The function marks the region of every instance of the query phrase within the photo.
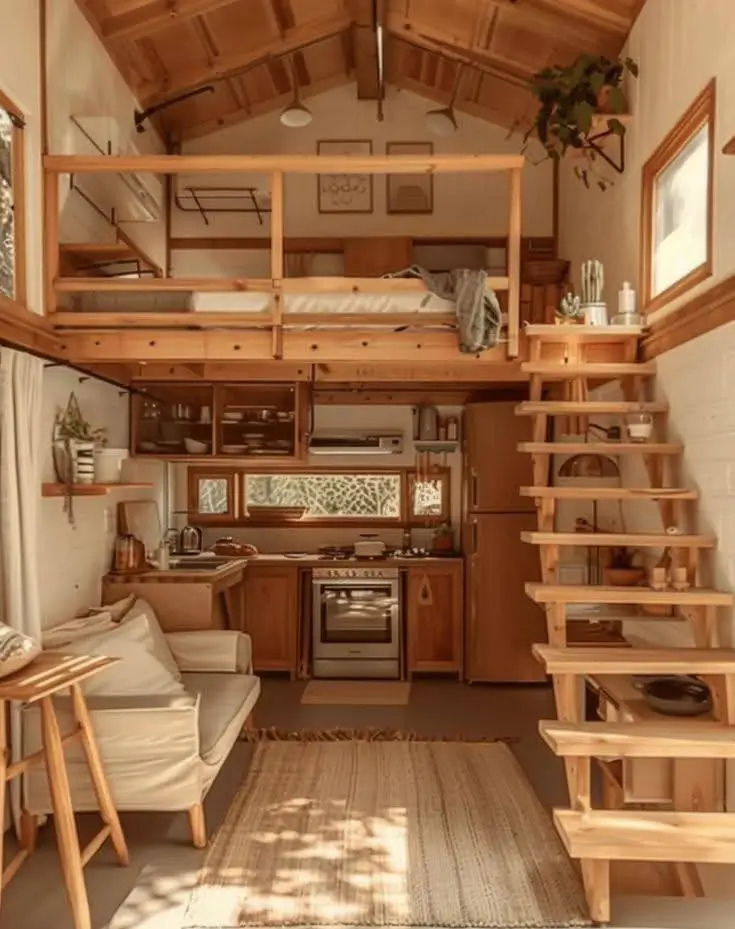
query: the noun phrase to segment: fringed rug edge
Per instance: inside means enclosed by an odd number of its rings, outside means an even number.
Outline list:
[[[461,735],[424,735],[417,732],[383,728],[346,728],[291,730],[270,727],[264,728],[243,730],[240,735],[240,741],[255,743],[274,741],[310,742],[362,741],[375,742],[409,741],[415,742],[503,743],[510,744],[520,741],[517,737],[506,736],[494,737],[472,737]]]

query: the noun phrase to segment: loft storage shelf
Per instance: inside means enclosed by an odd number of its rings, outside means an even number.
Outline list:
[[[70,496],[101,496],[106,495],[116,490],[123,490],[152,487],[152,483],[126,483],[121,482],[105,484],[78,484],[68,485],[61,483],[42,483],[42,497],[46,498],[67,496],[70,492]]]

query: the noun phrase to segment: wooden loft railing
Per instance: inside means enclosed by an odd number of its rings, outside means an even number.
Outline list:
[[[300,358],[301,354],[313,360],[360,360],[376,357],[381,341],[387,358],[456,360],[459,354],[448,333],[424,333],[417,344],[416,334],[369,332],[369,338],[360,338],[370,324],[418,328],[455,322],[449,314],[391,313],[289,314],[284,320],[283,297],[289,294],[387,294],[426,293],[426,287],[420,280],[340,277],[284,277],[284,174],[297,173],[431,174],[509,172],[509,217],[507,276],[488,277],[486,286],[507,294],[507,349],[494,351],[487,361],[513,360],[519,356],[521,337],[520,294],[523,156],[505,155],[328,156],[318,155],[210,155],[96,156],[50,155],[44,158],[44,169],[51,180],[62,174],[137,172],[159,174],[245,173],[269,175],[271,191],[270,278],[152,278],[139,280],[61,275],[60,266],[58,182],[45,184],[46,310],[56,330],[69,332],[69,341],[107,329],[94,343],[99,355],[104,355],[111,336],[115,336],[114,360],[139,357],[141,334],[129,329],[145,329],[149,344],[163,353],[170,339],[174,358],[187,354],[182,342],[191,339],[193,358],[202,348],[201,334],[190,330],[269,330],[270,345],[262,338],[269,333],[255,331],[247,346],[238,344],[225,357]],[[214,292],[249,292],[270,294],[270,311],[257,316],[242,314],[178,312],[94,312],[66,311],[58,306],[59,294],[110,293],[144,294]],[[320,346],[314,345],[315,334],[292,331],[298,325],[346,327],[319,336]],[[216,347],[207,346],[205,351],[222,351],[224,333],[219,332]],[[128,338],[130,353],[123,344]]]

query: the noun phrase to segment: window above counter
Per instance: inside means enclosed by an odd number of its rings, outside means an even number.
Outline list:
[[[450,471],[446,467],[419,474],[412,468],[345,470],[305,469],[299,472],[237,468],[208,469],[191,466],[188,470],[188,517],[191,522],[203,525],[288,525],[294,527],[312,527],[318,525],[433,526],[450,519]]]

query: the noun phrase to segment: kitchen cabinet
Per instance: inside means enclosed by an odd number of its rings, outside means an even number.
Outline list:
[[[521,541],[521,532],[536,529],[536,516],[532,513],[471,514],[465,530],[466,551],[468,555],[466,588],[468,615],[465,651],[465,675],[469,681],[525,683],[546,680],[542,665],[532,656],[532,644],[546,641],[547,637],[544,612],[525,593],[525,583],[540,580],[541,571],[537,548]]]
[[[488,512],[534,512],[534,500],[519,496],[519,487],[533,485],[531,456],[518,451],[518,443],[531,440],[531,417],[516,416],[514,411],[518,400],[466,405],[464,423],[466,439],[467,507],[470,511]]]
[[[461,675],[462,667],[462,564],[459,560],[411,565],[407,570],[405,592],[407,670],[409,677],[415,672],[452,672]]]
[[[131,399],[131,450],[133,455],[172,459],[221,460],[293,461],[305,458],[309,411],[308,385],[299,383],[270,383],[226,384],[170,382],[139,383]]]
[[[294,565],[259,565],[250,563],[246,572],[244,598],[244,631],[251,636],[254,668],[255,672],[266,671],[286,671],[295,678],[298,664],[299,642],[299,581],[298,568]]]

